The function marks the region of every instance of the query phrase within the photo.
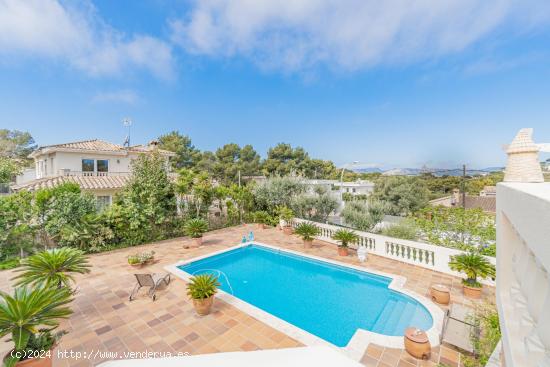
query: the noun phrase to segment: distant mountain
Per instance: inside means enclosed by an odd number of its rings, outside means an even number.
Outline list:
[[[368,167],[366,168],[358,168],[353,170],[354,172],[361,173],[382,173],[383,171],[383,170],[377,167]]]
[[[398,175],[415,176],[419,175],[423,173],[430,173],[436,177],[449,176],[463,176],[463,170],[458,168],[454,169],[448,169],[426,168],[425,167],[420,169],[416,168],[397,168],[386,170],[382,174],[386,176]],[[503,167],[490,167],[482,169],[466,169],[466,175],[471,176],[483,176],[493,172],[498,172],[503,170]]]

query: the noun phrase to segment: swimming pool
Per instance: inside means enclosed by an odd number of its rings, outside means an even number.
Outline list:
[[[218,275],[222,290],[232,295],[333,344],[340,347],[346,346],[358,328],[377,333],[392,336],[402,336],[406,327],[413,326],[426,330],[432,326],[433,320],[427,309],[413,298],[388,288],[391,278],[378,275],[258,245],[252,244],[178,266],[183,271],[193,275],[208,273]]]

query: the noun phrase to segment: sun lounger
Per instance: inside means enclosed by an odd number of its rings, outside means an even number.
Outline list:
[[[149,287],[148,295],[155,301],[156,299],[156,291],[159,286],[163,284],[167,286],[171,281],[170,274],[158,274],[134,274],[136,278],[137,283],[132,292],[129,298],[130,302],[134,299],[138,292],[142,287]]]

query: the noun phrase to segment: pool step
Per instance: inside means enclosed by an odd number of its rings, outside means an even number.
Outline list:
[[[374,325],[372,331],[375,332],[387,335],[403,335],[406,328],[410,326],[415,326],[415,318],[417,314],[419,306],[412,303],[400,300],[396,300],[390,299],[383,311]]]
[[[390,299],[386,305],[382,312],[379,316],[372,329],[373,332],[382,333],[385,326],[394,309],[397,302],[396,300]]]

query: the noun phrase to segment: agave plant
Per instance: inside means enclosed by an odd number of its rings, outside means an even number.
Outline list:
[[[21,266],[14,271],[22,273],[12,279],[17,281],[15,286],[24,286],[29,285],[55,287],[60,288],[64,286],[69,288],[74,280],[73,273],[77,273],[84,274],[90,271],[90,266],[83,252],[77,249],[65,247],[65,248],[52,249],[35,254],[21,261]]]
[[[59,319],[68,318],[72,311],[66,305],[72,301],[70,290],[65,288],[61,289],[38,287],[32,288],[23,287],[15,289],[13,296],[0,291],[0,338],[11,334],[15,351],[21,351],[38,344],[42,347],[55,343],[60,334],[51,335],[51,331],[59,326]],[[10,353],[5,361],[5,366],[14,366],[19,360],[15,354]],[[49,327],[44,330],[44,326]]]
[[[350,230],[345,229],[341,229],[337,231],[332,235],[332,239],[333,239],[340,242],[340,247],[348,247],[349,244],[358,240],[358,235],[354,232]]]
[[[184,230],[185,234],[193,238],[200,238],[208,229],[208,223],[204,220],[200,218],[195,218],[188,220],[184,225]]]
[[[294,233],[298,235],[305,241],[310,241],[314,239],[320,232],[320,229],[314,224],[310,222],[303,222],[299,224],[298,224],[294,230]]]
[[[210,274],[201,274],[203,275],[198,275],[191,278],[189,283],[187,286],[187,294],[190,298],[195,299],[206,299],[214,295],[217,291],[217,288],[221,285],[218,281],[217,277]]]
[[[489,277],[494,277],[496,274],[495,266],[488,261],[484,256],[474,252],[465,253],[452,256],[448,266],[453,270],[464,273],[468,277],[462,282],[468,286],[478,288],[482,285],[477,281],[478,277],[483,279]]]

